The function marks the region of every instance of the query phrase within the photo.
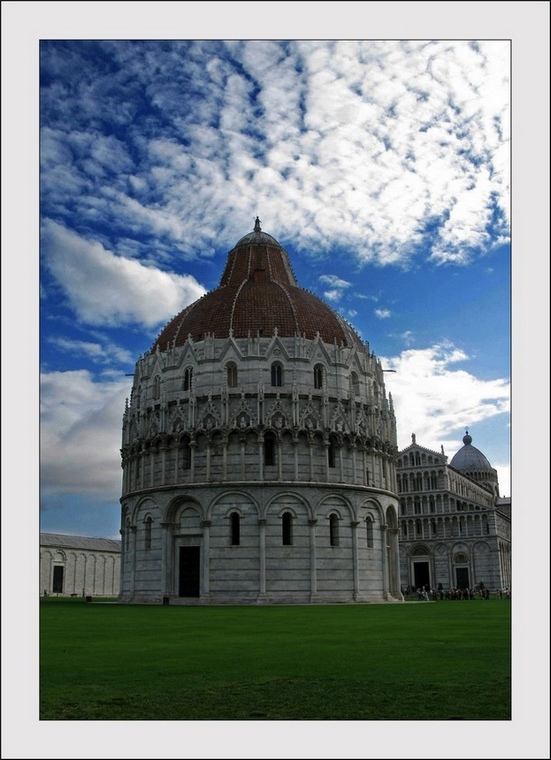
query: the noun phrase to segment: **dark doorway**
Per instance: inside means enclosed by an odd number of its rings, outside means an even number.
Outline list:
[[[63,593],[64,566],[54,566],[53,571],[53,578],[52,593]]]
[[[456,570],[456,587],[460,589],[469,588],[469,573],[468,568],[464,567],[457,567]]]
[[[414,584],[415,588],[423,588],[423,586],[430,588],[429,562],[414,562]]]
[[[180,547],[179,576],[179,597],[200,597],[200,546],[187,546],[185,547]]]

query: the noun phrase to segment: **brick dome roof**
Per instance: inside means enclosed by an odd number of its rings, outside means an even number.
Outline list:
[[[312,340],[318,332],[324,342],[364,348],[360,338],[351,326],[318,297],[299,287],[291,267],[287,253],[273,237],[262,231],[257,216],[254,231],[242,237],[230,252],[218,287],[184,309],[166,325],[153,345],[153,350],[184,345],[189,335],[195,341],[202,340],[208,333],[216,338],[258,336],[271,337],[276,329],[281,337],[300,335]]]

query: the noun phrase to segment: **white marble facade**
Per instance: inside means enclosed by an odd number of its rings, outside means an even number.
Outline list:
[[[450,464],[443,452],[436,452],[419,445],[412,435],[412,444],[397,455],[397,478],[400,497],[400,570],[402,587],[435,589],[473,589],[481,583],[492,592],[511,587],[511,499],[500,498],[496,472],[478,450],[471,446],[471,436],[465,436],[463,448],[453,458]],[[473,451],[477,453],[483,464],[475,471],[457,469],[452,463],[461,466],[471,458],[464,455]]]
[[[45,533],[40,533],[40,596],[63,596],[118,597],[120,590],[121,552],[120,541],[108,539]]]
[[[120,601],[180,604],[246,603],[376,602],[401,600],[398,551],[398,497],[396,491],[396,428],[392,399],[386,395],[381,363],[347,323],[316,297],[298,287],[285,252],[273,238],[261,231],[258,219],[253,232],[243,238],[230,253],[220,286],[173,319],[150,350],[137,361],[132,392],[124,413],[122,444],[123,490],[121,501],[122,572]]]

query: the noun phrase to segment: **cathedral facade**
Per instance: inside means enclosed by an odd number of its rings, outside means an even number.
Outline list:
[[[511,499],[500,497],[497,473],[482,452],[472,445],[472,438],[467,432],[463,439],[463,446],[452,458],[449,464],[444,452],[436,452],[417,444],[414,434],[410,446],[399,452],[397,462],[397,482],[400,499],[400,568],[402,588],[456,590],[473,589],[481,584],[492,592],[511,587]]]
[[[136,363],[132,392],[124,413],[122,443],[123,491],[121,501],[121,602],[180,604],[336,603],[401,601],[399,553],[399,501],[396,483],[396,425],[391,396],[387,397],[381,363],[348,323],[316,296],[298,286],[286,252],[272,236],[262,231],[257,217],[254,231],[244,236],[229,253],[219,286],[169,321],[153,345]]]

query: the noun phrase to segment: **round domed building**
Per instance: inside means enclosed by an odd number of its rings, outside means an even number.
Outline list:
[[[478,449],[472,445],[472,438],[467,430],[463,440],[464,446],[454,455],[450,462],[450,466],[454,468],[493,492],[496,498],[500,496],[497,470],[494,469],[484,454]]]
[[[242,237],[230,252],[218,287],[173,317],[146,354],[137,360],[131,397],[124,414],[121,454],[123,471],[122,518],[121,602],[232,604],[401,601],[398,547],[398,498],[396,494],[396,428],[391,396],[386,397],[382,365],[350,325],[319,298],[298,286],[286,252],[272,236],[262,231],[257,217],[254,231]]]

